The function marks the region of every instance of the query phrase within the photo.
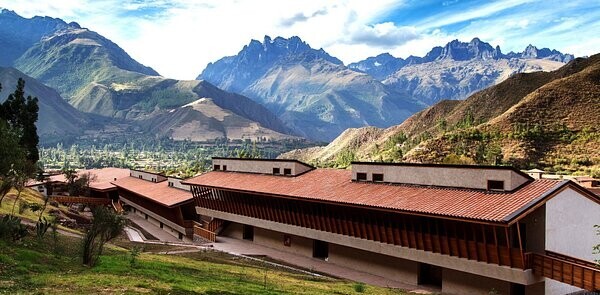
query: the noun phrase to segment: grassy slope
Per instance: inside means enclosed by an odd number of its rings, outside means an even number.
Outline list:
[[[274,269],[252,261],[246,261],[224,253],[209,251],[176,255],[166,255],[152,254],[157,252],[183,250],[188,248],[160,245],[145,245],[133,243],[122,236],[118,237],[107,249],[99,264],[93,268],[82,266],[79,257],[79,238],[56,235],[49,231],[41,242],[30,236],[22,242],[15,244],[0,240],[0,294],[130,294],[141,293],[164,294],[355,294],[355,283],[327,278],[315,278],[310,276]],[[370,286],[365,286],[365,294],[406,294],[401,291]],[[26,190],[21,195],[21,200],[31,203],[43,202],[36,191]],[[139,256],[135,268],[130,265],[130,248],[142,246],[145,252]],[[0,207],[0,216],[11,212],[14,198],[7,196]],[[31,220],[37,220],[37,215],[27,210],[18,217]],[[17,192],[13,190],[9,195]],[[265,273],[267,278],[265,287]]]
[[[119,294],[149,293],[158,294],[355,294],[354,283],[326,278],[318,278],[267,268],[254,262],[244,261],[228,255],[211,251],[173,255],[142,253],[133,267],[130,263],[130,252],[125,249],[115,246],[110,247],[101,258],[100,264],[93,268],[82,266],[78,256],[78,239],[59,235],[55,243],[50,232],[43,242],[30,238],[19,244],[10,244],[0,240],[0,293],[17,294],[41,293],[48,294],[88,294],[92,293]],[[365,294],[406,294],[401,291],[370,286],[365,286]]]

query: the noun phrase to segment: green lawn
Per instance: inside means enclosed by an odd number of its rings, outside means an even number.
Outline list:
[[[54,241],[52,233],[48,233],[44,240],[38,241],[32,236],[17,244],[0,240],[0,294],[135,294],[139,293],[156,294],[361,294],[406,294],[398,290],[359,285],[353,282],[324,278],[318,278],[271,268],[252,261],[246,261],[227,254],[209,251],[174,255],[163,255],[146,252],[140,254],[134,267],[130,263],[130,251],[124,247],[132,247],[134,243],[118,242],[122,247],[110,245],[97,266],[92,268],[81,265],[78,253],[79,238],[68,237],[58,235]],[[153,246],[150,251],[156,252],[164,250]]]

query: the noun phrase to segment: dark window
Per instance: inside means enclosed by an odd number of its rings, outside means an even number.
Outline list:
[[[164,225],[161,221],[160,224],[160,228],[163,229]]]
[[[291,169],[287,168],[284,168],[284,175],[291,175]]]
[[[227,165],[223,165],[223,169],[221,170],[226,171],[227,171]]]
[[[243,239],[246,240],[253,241],[254,239],[254,227],[250,225],[243,225]]]
[[[487,184],[488,190],[504,190],[504,181],[488,180]]]
[[[214,165],[213,168],[213,170],[217,171],[220,170],[220,165]]]
[[[145,214],[145,219],[148,220],[148,216],[149,215]]]
[[[142,175],[139,175],[139,179],[142,179]]]
[[[383,182],[384,180],[384,176],[383,174],[379,174],[373,173],[372,177],[374,182]]]
[[[520,284],[512,283],[510,285],[510,295],[524,295],[525,293],[525,286]]]
[[[419,263],[418,282],[419,285],[428,285],[432,286],[441,287],[442,285],[442,268],[440,267],[424,263]]]
[[[313,257],[316,258],[323,259],[327,259],[328,257],[328,249],[329,251],[328,243],[323,241],[315,240],[313,242]]]
[[[183,234],[181,233],[179,233],[178,237],[181,241],[183,238]]]
[[[280,174],[280,168],[273,168],[273,174]]]
[[[291,236],[289,235],[284,235],[283,240],[284,246],[289,247],[291,247]]]
[[[358,181],[366,181],[367,179],[367,173],[357,173],[357,177],[356,175]]]

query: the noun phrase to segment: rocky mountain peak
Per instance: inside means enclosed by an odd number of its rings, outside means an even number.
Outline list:
[[[474,38],[468,43],[457,40],[454,40],[446,44],[442,49],[437,59],[450,59],[459,61],[463,60],[480,59],[496,59],[500,57],[499,52],[499,48],[495,49],[488,43],[482,41],[478,38]],[[433,50],[428,55],[432,57],[435,56]]]

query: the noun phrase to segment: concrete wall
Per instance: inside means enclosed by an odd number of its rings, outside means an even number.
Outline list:
[[[510,283],[508,282],[480,276],[476,275],[444,268],[442,271],[442,293],[452,295],[476,295],[487,294],[510,295]],[[490,292],[495,291],[496,293]]]
[[[273,174],[273,168],[279,168],[282,176],[284,173],[284,169],[291,169],[291,176],[297,175],[312,169],[311,167],[302,164],[295,161],[283,161],[279,160],[275,161],[243,159],[213,159],[213,168],[216,164],[220,166],[220,170],[222,170],[225,164],[227,167],[227,171],[267,174]]]
[[[140,171],[136,170],[130,170],[130,175],[131,177],[140,178],[148,181],[155,182],[159,182],[163,181],[167,179],[165,176],[153,173]]]
[[[371,274],[376,275],[396,281],[404,282],[410,284],[417,285],[418,273],[418,263],[413,261],[388,256],[335,244],[329,244],[329,262]]]
[[[244,216],[198,207],[196,207],[197,213],[203,215],[239,223],[252,225],[256,227],[289,234],[296,236],[319,240],[335,244],[362,250],[417,262],[421,262],[452,269],[479,275],[527,285],[539,282],[541,279],[533,274],[530,270],[524,270],[480,262],[472,260],[409,248],[390,244],[386,244],[369,240],[307,228],[285,224]]]
[[[181,183],[183,180],[178,178],[170,177],[168,177],[167,180],[171,185],[172,187],[188,191],[191,191],[191,189],[189,185],[185,185]]]
[[[528,179],[512,170],[508,169],[461,168],[447,167],[438,166],[434,167],[422,166],[424,167],[414,166],[365,164],[356,164],[352,164],[353,180],[357,179],[356,173],[367,173],[367,181],[372,181],[372,177],[373,173],[380,173],[384,175],[384,182],[451,187],[457,187],[481,189],[487,189],[487,180],[493,180],[504,181],[504,190],[512,190],[525,183]]]
[[[593,254],[592,247],[598,243],[598,237],[595,230],[594,225],[600,224],[600,204],[595,202],[580,194],[573,189],[567,188],[551,199],[545,204],[546,210],[546,244],[545,249],[584,260],[590,261],[599,258]],[[559,282],[548,279],[546,283],[546,294],[563,294],[579,290],[579,289]]]
[[[276,249],[284,252],[288,252],[305,256],[312,257],[313,240],[302,237],[291,235],[289,235],[291,239],[291,243],[289,247],[284,245],[284,233],[273,231],[268,230],[260,228],[254,228],[254,243]]]

